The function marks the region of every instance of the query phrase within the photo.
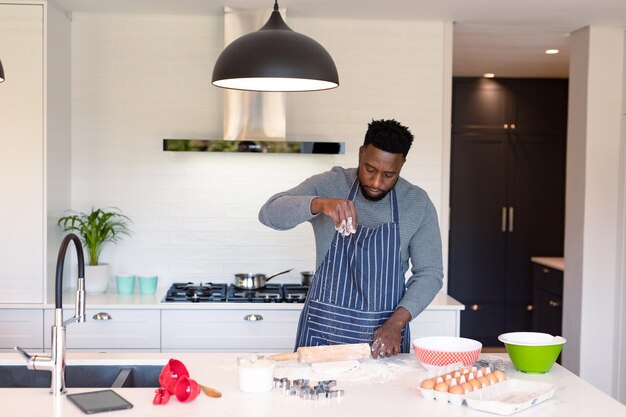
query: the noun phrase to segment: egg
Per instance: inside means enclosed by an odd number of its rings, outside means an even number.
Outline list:
[[[490,384],[495,384],[499,382],[496,376],[492,373],[489,373],[484,376],[489,380]]]
[[[449,388],[448,384],[444,382],[441,382],[437,384],[434,386],[435,391],[444,392],[448,392]]]
[[[506,378],[505,374],[500,370],[495,370],[493,373],[493,374],[498,380],[500,382],[504,381]]]
[[[432,379],[426,379],[421,383],[420,387],[426,389],[433,389],[435,386],[435,381]]]
[[[465,393],[468,393],[473,391],[474,389],[471,383],[469,382],[465,382],[460,385],[463,389]]]
[[[470,379],[469,382],[475,390],[478,389],[482,388],[482,386],[480,382],[476,379]]]
[[[485,387],[491,385],[491,383],[487,377],[486,376],[482,376],[478,378],[478,380],[484,388]]]
[[[464,394],[464,390],[461,386],[457,385],[452,387],[451,387],[449,391],[450,394],[461,395],[459,394]]]

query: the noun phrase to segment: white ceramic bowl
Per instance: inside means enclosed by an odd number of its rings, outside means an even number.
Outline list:
[[[429,337],[415,338],[412,343],[415,353],[422,365],[427,369],[434,369],[455,363],[461,363],[465,366],[473,365],[477,360],[482,348],[482,344],[475,340],[466,338],[456,337],[433,336]]]

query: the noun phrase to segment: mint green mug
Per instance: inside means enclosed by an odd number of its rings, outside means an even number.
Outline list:
[[[130,294],[134,293],[135,281],[136,277],[133,275],[116,275],[117,292],[120,294]]]
[[[158,276],[139,276],[139,286],[140,294],[144,295],[148,295],[155,294],[157,286],[158,280]]]

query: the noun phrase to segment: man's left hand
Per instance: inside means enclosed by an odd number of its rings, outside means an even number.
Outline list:
[[[399,307],[389,318],[387,321],[374,332],[372,347],[372,358],[382,358],[399,354],[401,350],[402,336],[401,334],[402,330],[411,319],[411,314],[404,307]]]

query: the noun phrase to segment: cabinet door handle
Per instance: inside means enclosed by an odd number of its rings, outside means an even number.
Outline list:
[[[514,130],[516,129],[516,124],[512,123],[511,122],[510,127],[513,131]]]
[[[112,317],[106,312],[98,312],[93,317],[92,316],[93,320],[103,321],[112,320]]]
[[[478,304],[475,304],[471,305],[470,309],[473,311],[477,311],[481,308],[480,307]]]
[[[551,300],[549,300],[548,303],[549,306],[555,308],[560,307],[561,305],[561,303],[557,301]]]
[[[501,217],[501,230],[502,232],[506,232],[507,230],[507,208],[503,206],[502,208]]]
[[[514,226],[514,209],[511,205],[508,209],[508,232],[513,232]]]
[[[526,310],[529,311],[533,311],[534,307],[532,304],[530,304],[526,306]]]
[[[248,315],[244,316],[244,320],[249,321],[259,321],[263,320],[263,316],[259,314],[246,314]]]
[[[547,268],[543,268],[542,271],[544,273],[548,273],[551,271]]]
[[[509,127],[509,126],[506,122],[503,126],[504,129],[508,129]]]

